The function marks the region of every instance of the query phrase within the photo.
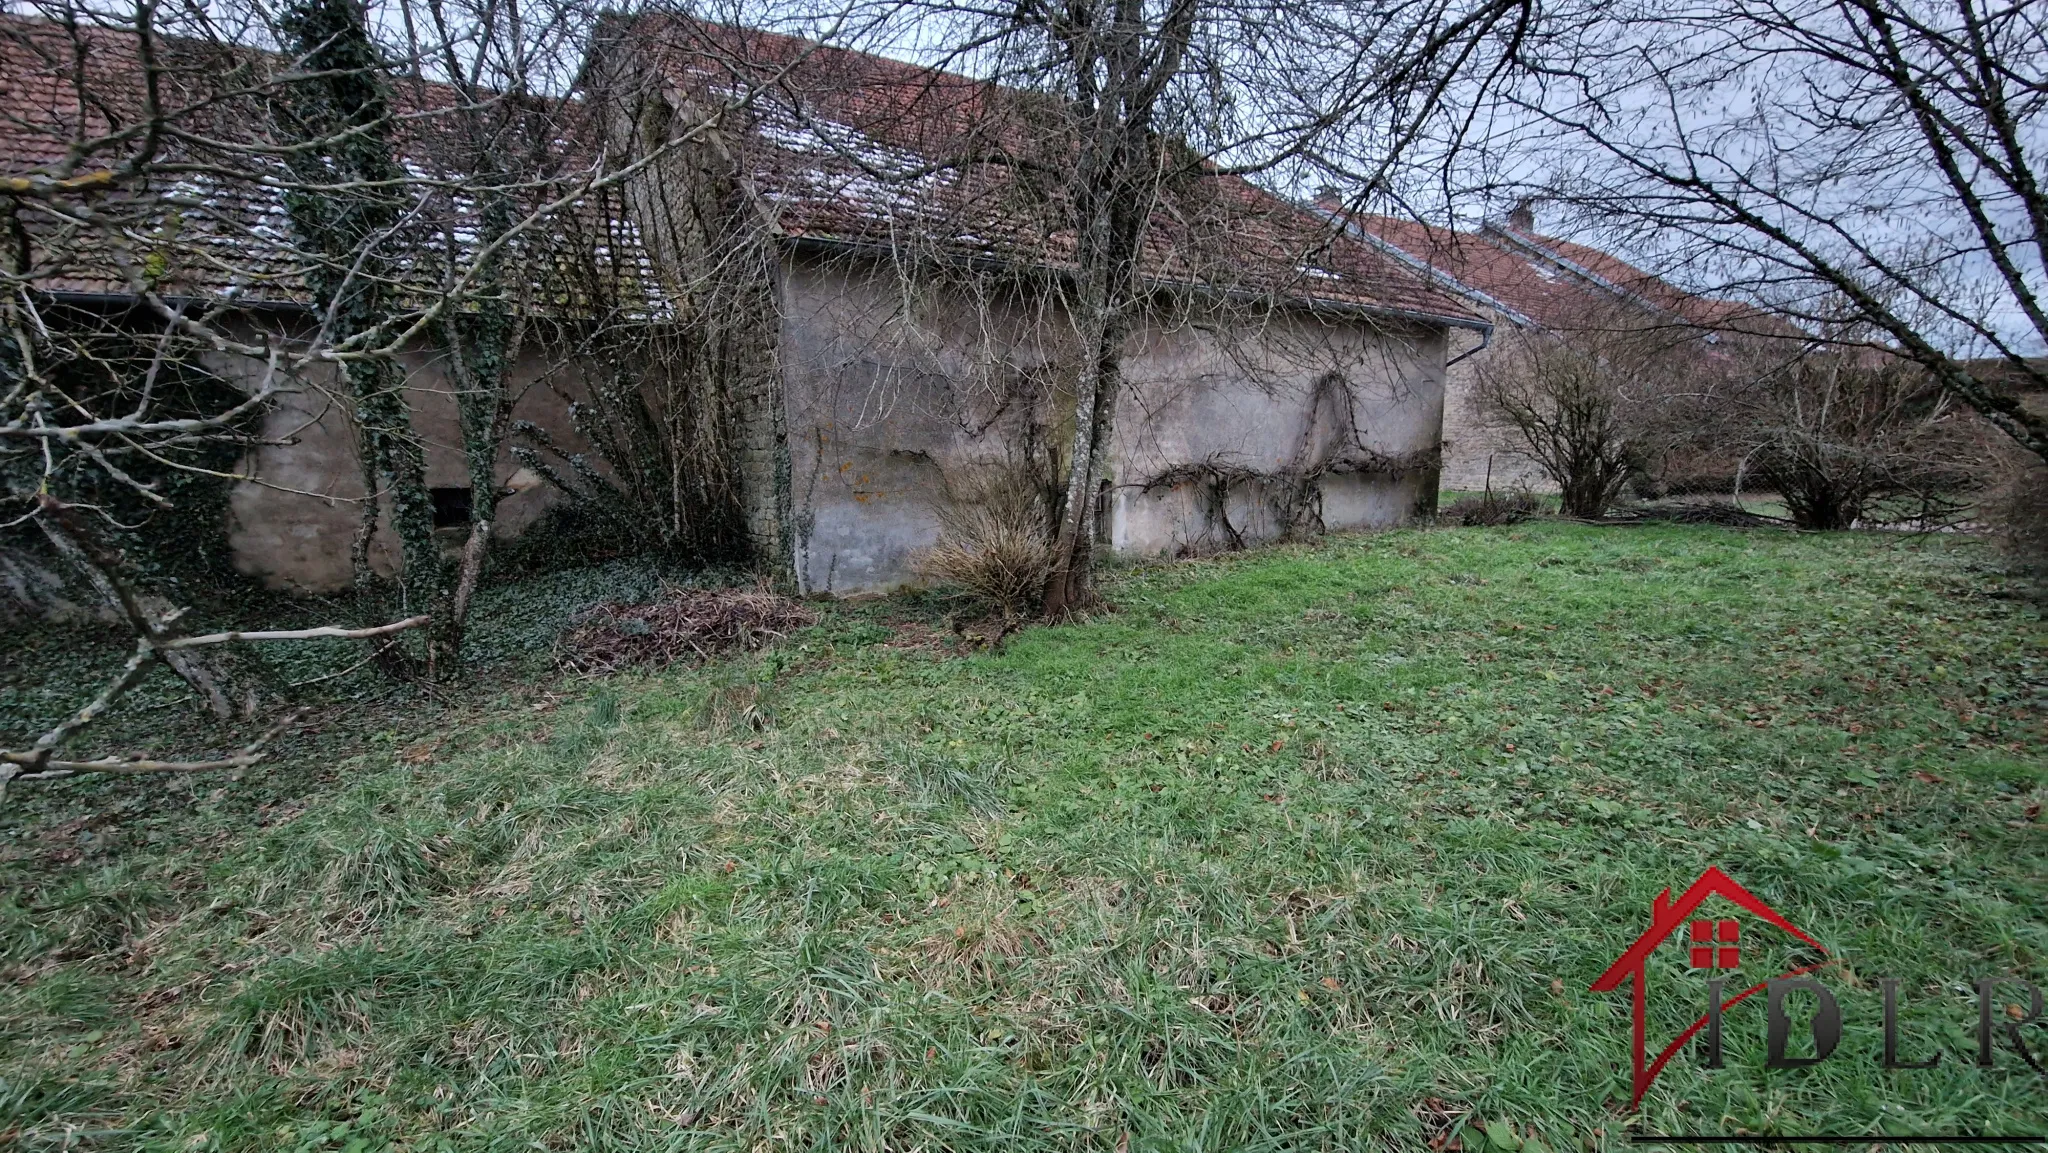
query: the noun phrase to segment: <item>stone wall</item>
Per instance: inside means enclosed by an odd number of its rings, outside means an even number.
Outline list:
[[[1495,491],[1518,488],[1554,493],[1557,487],[1523,450],[1517,430],[1484,412],[1478,398],[1479,370],[1489,357],[1496,356],[1505,343],[1516,338],[1516,331],[1506,322],[1497,318],[1491,346],[1481,350],[1479,333],[1461,330],[1451,333],[1449,358],[1473,354],[1449,367],[1446,377],[1442,487],[1448,490],[1478,492],[1490,483]]]
[[[730,493],[719,481],[735,482],[747,553],[756,566],[781,581],[789,581],[794,538],[789,502],[790,476],[777,353],[779,259],[777,243],[759,207],[735,175],[736,165],[724,131],[714,128],[664,152],[624,189],[626,204],[687,348],[681,351],[683,379],[673,393],[694,409],[704,440],[718,443],[718,458],[698,462],[705,470],[732,469],[733,473],[711,478],[708,490]],[[602,71],[590,77],[610,112],[606,129],[612,147],[625,156],[665,147],[679,124],[701,123],[707,112],[668,86],[659,70],[645,70],[636,52],[606,54]]]

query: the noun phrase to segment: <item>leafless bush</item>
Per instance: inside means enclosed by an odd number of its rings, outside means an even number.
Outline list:
[[[1948,390],[1916,363],[1870,351],[1808,346],[1729,389],[1714,403],[1715,431],[1765,487],[1779,494],[1797,526],[1819,530],[1847,529],[1861,523],[1910,523],[1931,526],[1955,521],[1966,512],[1968,494],[1979,485],[1991,446],[1972,432],[1979,426],[1949,400]]]
[[[998,611],[1007,623],[1021,617],[1043,592],[1056,559],[1043,485],[1022,469],[994,469],[954,487],[939,514],[941,528],[938,541],[915,559],[915,568],[923,577],[960,587]]]
[[[1982,504],[1980,512],[2014,563],[2037,582],[2037,592],[2048,601],[2048,466],[2031,459],[2009,464],[1999,483]]]
[[[1466,497],[1459,499],[1443,510],[1442,516],[1466,526],[1495,526],[1516,524],[1536,514],[1540,508],[1540,503],[1534,494],[1518,489],[1502,493],[1488,491],[1477,497]]]
[[[1638,475],[1646,458],[1655,396],[1669,384],[1666,369],[1675,334],[1651,328],[1592,328],[1572,333],[1535,332],[1526,335],[1478,369],[1478,395],[1481,405],[1518,433],[1526,452],[1559,487],[1563,513],[1575,517],[1599,518],[1633,476]]]
[[[671,326],[613,324],[582,343],[590,359],[581,364],[588,394],[569,405],[572,426],[592,447],[591,457],[568,449],[534,423],[515,422],[513,456],[565,496],[571,509],[612,536],[622,550],[693,566],[746,559],[746,538],[728,431],[716,419],[727,406],[695,402],[723,382],[678,382],[675,358],[665,355],[680,339]]]

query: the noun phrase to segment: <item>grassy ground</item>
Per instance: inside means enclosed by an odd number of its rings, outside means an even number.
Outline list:
[[[1120,573],[1108,585],[1116,610],[1083,625],[1027,631],[1000,653],[959,654],[917,598],[844,606],[782,649],[701,669],[530,689],[302,780],[283,768],[239,784],[195,781],[182,804],[123,819],[137,784],[16,797],[0,820],[0,1144],[181,1149],[1427,1148],[1461,1126],[1463,1147],[1588,1148],[1623,1148],[1629,1124],[1655,1132],[2048,1131],[2048,1080],[2002,1048],[1992,1069],[1975,1066],[1975,976],[2016,973],[2048,985],[2048,795],[2041,626],[1967,540],[1534,523],[1509,530],[1402,532]],[[1846,1034],[1837,1056],[1812,1068],[1764,1071],[1761,1006],[1730,1009],[1726,1070],[1678,1058],[1630,1118],[1626,996],[1586,988],[1645,926],[1653,896],[1718,863],[1831,949]],[[1670,946],[1653,962],[1652,1047],[1698,1013],[1703,984]],[[1933,1070],[1880,1070],[1877,977],[1903,976],[1904,1057],[1948,1050]],[[1809,960],[1746,919],[1744,972],[1752,981]]]

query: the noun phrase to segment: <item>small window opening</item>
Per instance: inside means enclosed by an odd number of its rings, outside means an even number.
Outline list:
[[[457,527],[469,525],[472,511],[471,490],[465,487],[430,488],[430,494],[433,506],[433,523],[435,528]]]

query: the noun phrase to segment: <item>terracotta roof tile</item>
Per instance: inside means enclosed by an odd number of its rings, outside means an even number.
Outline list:
[[[268,77],[283,64],[282,57],[199,40],[164,36],[158,44],[164,110],[182,134],[164,140],[144,179],[102,194],[97,203],[130,232],[156,286],[169,294],[220,297],[253,304],[305,306],[307,258],[294,241],[278,181],[284,170],[245,148],[270,143],[266,97],[277,90]],[[119,131],[138,122],[145,106],[140,58],[132,31],[82,27],[76,36],[50,21],[0,15],[0,175],[61,176],[121,167],[141,145]],[[401,164],[421,182],[407,191],[422,212],[384,247],[419,297],[431,296],[447,244],[473,249],[478,243],[477,205],[459,191],[422,204],[428,182],[462,177],[453,111],[457,94],[443,86],[399,84],[393,94]],[[639,308],[662,310],[661,289],[629,216],[593,199],[557,216],[514,249],[530,269],[554,268],[570,253],[608,263]],[[104,244],[97,244],[30,205],[26,213],[39,260],[26,279],[42,291],[126,296],[131,286]],[[570,106],[565,138],[546,142],[559,174],[572,173],[594,153],[580,141],[596,137],[579,106]],[[586,302],[568,279],[535,286],[541,306],[574,311]],[[527,209],[561,190],[542,184],[527,191]]]
[[[1771,335],[1784,335],[1784,325],[1742,304],[1692,294],[1613,255],[1585,245],[1507,226],[1489,225],[1477,232],[1456,231],[1391,216],[1362,216],[1353,221],[1358,228],[1400,250],[1435,274],[1482,298],[1481,303],[1508,311],[1511,319],[1561,331],[1588,324],[1609,323],[1616,302],[1631,302],[1695,325],[1712,328],[1757,328]]]
[[[786,237],[846,243],[928,246],[935,255],[978,255],[1056,269],[1072,266],[1074,243],[1062,216],[1062,164],[1073,150],[1031,112],[1048,98],[914,65],[759,31],[672,20],[626,30],[640,50],[657,44],[664,74],[680,96],[716,101],[789,70],[733,123],[738,164]],[[1186,283],[1267,297],[1480,323],[1467,306],[1400,261],[1331,227],[1322,217],[1239,178],[1198,170],[1165,192],[1147,224],[1144,271],[1156,283]],[[149,200],[146,216],[168,288],[261,302],[301,304],[308,300],[280,194],[244,156],[213,166],[202,144],[184,140],[169,155],[194,167],[119,194]],[[81,108],[73,82],[74,44],[59,25],[0,16],[0,165],[12,176],[63,165],[67,147],[133,120],[142,104],[133,37],[114,30],[85,31],[78,42],[95,102]],[[190,108],[181,121],[198,135],[242,143],[261,142],[269,121],[259,97],[222,91],[234,66],[275,67],[276,57],[217,45],[166,39],[174,106]],[[617,262],[622,276],[651,308],[661,308],[661,291],[637,230],[619,204],[592,201],[534,244],[572,243]],[[402,86],[394,95],[406,119],[400,158],[421,176],[452,171],[433,111],[453,105],[452,93]],[[86,253],[68,265],[38,268],[32,280],[49,291],[125,293],[120,271]],[[576,117],[554,149],[566,170],[596,153],[596,124]],[[391,248],[400,262],[433,254],[446,242],[439,227],[396,239]],[[473,243],[472,205],[458,201],[441,212],[458,244]],[[114,139],[83,158],[78,170],[116,166],[136,144]],[[563,288],[540,292],[573,306]]]
[[[1070,268],[1076,250],[1064,206],[1064,169],[1075,148],[1059,134],[1048,97],[865,53],[838,49],[768,32],[660,16],[639,21],[621,41],[623,49],[651,57],[675,100],[704,104],[768,83],[732,134],[741,169],[785,235],[847,243],[931,247],[935,254],[978,255],[1039,267]],[[1237,177],[1199,169],[1164,190],[1148,221],[1142,270],[1153,282],[1235,290],[1285,301],[1320,303],[1478,323],[1468,306],[1372,246],[1341,233],[1319,215]]]

